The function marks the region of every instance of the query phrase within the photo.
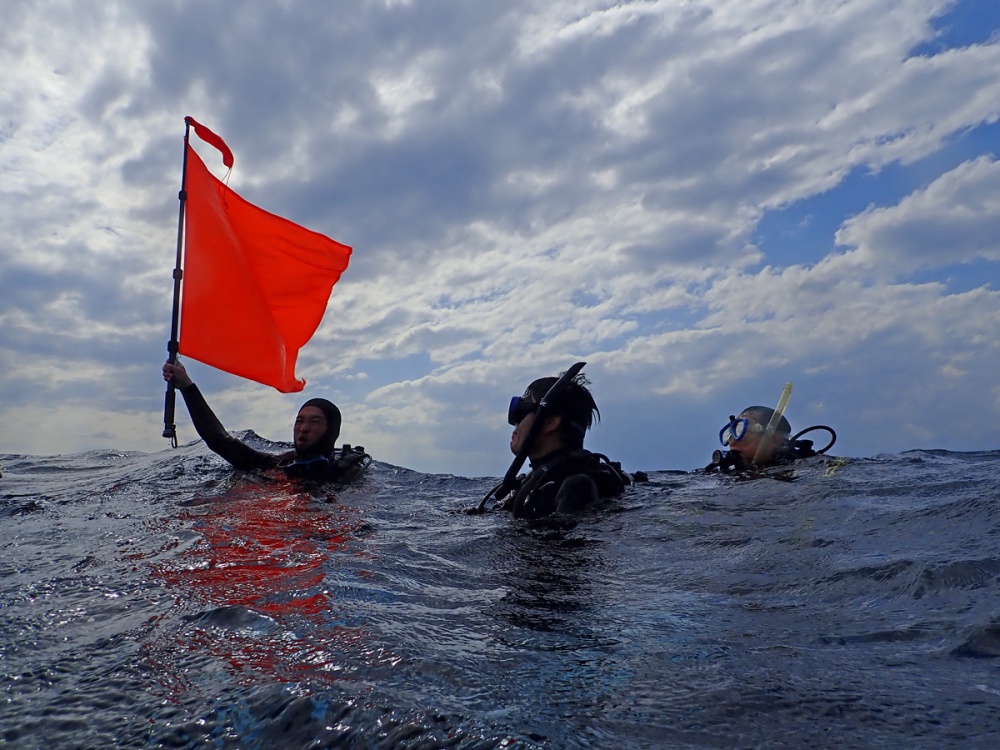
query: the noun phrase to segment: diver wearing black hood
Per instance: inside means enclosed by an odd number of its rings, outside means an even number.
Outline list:
[[[359,478],[371,462],[371,458],[361,447],[336,449],[342,421],[338,407],[326,399],[314,398],[304,403],[297,414],[293,430],[294,450],[281,454],[273,454],[257,451],[229,434],[208,405],[204,397],[181,364],[168,362],[163,367],[163,379],[173,383],[182,394],[197,433],[211,450],[219,455],[237,469],[245,471],[279,469],[290,477],[318,482],[347,483]]]

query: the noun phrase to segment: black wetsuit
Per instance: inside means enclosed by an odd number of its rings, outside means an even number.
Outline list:
[[[361,449],[346,446],[340,451],[335,451],[332,446],[338,436],[334,435],[330,441],[323,440],[320,445],[328,451],[303,454],[292,451],[282,454],[272,454],[258,451],[230,435],[213,412],[195,383],[180,389],[198,435],[204,440],[207,446],[237,469],[246,471],[280,469],[291,477],[326,483],[348,483],[360,477],[371,462],[371,457]]]
[[[504,503],[503,508],[512,512],[515,517],[526,518],[540,518],[556,512],[571,513],[596,507],[622,494],[626,485],[633,483],[631,478],[621,470],[619,465],[609,461],[605,456],[582,449],[559,450],[531,463],[531,472],[518,478],[518,483],[512,494]]]

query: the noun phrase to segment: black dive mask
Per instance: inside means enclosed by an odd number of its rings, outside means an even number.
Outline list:
[[[522,396],[513,396],[510,402],[508,412],[508,423],[512,426],[516,426],[528,415],[537,411],[540,404]]]

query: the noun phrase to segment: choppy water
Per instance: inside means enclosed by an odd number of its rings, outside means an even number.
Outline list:
[[[582,518],[571,528],[528,525],[501,513],[465,516],[496,480],[422,474],[376,462],[363,485],[315,498],[288,484],[238,477],[199,443],[156,454],[97,452],[55,457],[0,456],[0,746],[14,748],[270,748],[276,747],[495,748],[1000,748],[1000,453],[916,452],[845,461],[814,459],[777,478],[746,480],[654,471],[612,511]]]

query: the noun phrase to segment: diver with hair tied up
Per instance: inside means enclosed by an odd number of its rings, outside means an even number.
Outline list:
[[[579,371],[584,363],[579,363],[560,377],[545,377],[533,381],[520,396],[512,397],[508,410],[508,423],[514,427],[509,447],[517,458],[504,480],[484,497],[479,509],[483,509],[491,495],[502,501],[502,507],[518,518],[536,519],[555,513],[571,513],[599,507],[621,494],[626,486],[632,484],[632,478],[621,470],[620,464],[583,448],[585,433],[599,417],[599,410],[588,388],[589,382]],[[525,457],[529,459],[531,470],[525,475],[515,475]]]
[[[814,425],[792,435],[792,428],[783,413],[793,386],[788,382],[783,391],[777,409],[761,406],[749,406],[737,416],[730,415],[728,423],[720,430],[719,441],[728,451],[715,450],[712,462],[705,467],[704,471],[732,474],[777,465],[787,464],[796,460],[824,454],[833,446],[836,440],[836,432],[826,425]],[[828,444],[819,450],[814,450],[812,440],[802,439],[804,435],[817,430],[828,432],[831,438]]]

